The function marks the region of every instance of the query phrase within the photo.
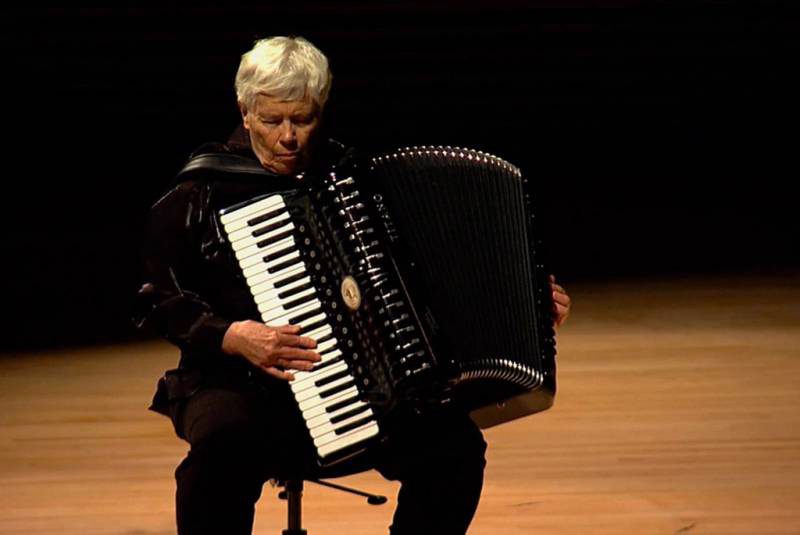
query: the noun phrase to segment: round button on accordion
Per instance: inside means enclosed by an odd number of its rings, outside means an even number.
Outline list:
[[[296,372],[291,388],[323,466],[349,456],[381,438],[381,427],[398,407],[411,405],[418,410],[441,403],[462,404],[481,427],[488,427],[549,408],[555,395],[555,346],[551,292],[532,213],[530,193],[518,168],[501,159],[478,151],[446,147],[412,147],[372,158],[367,164],[335,170],[325,177],[311,177],[295,190],[265,195],[220,211],[219,218],[263,320],[267,325],[298,324],[303,334],[315,338],[323,360],[311,371]]]

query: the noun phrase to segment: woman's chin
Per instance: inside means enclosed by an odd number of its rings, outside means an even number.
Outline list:
[[[263,167],[268,170],[276,174],[285,175],[294,174],[298,168],[296,159],[290,160],[289,161],[282,159],[275,159],[268,161],[261,161]]]

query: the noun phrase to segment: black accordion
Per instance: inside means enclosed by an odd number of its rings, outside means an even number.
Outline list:
[[[322,359],[313,370],[298,372],[290,385],[323,465],[351,455],[381,437],[382,422],[400,406],[411,405],[423,411],[429,404],[461,403],[482,428],[550,408],[555,394],[555,348],[552,301],[547,272],[542,262],[527,185],[518,168],[501,159],[478,151],[445,147],[414,147],[373,158],[367,165],[335,170],[325,177],[315,177],[310,186],[287,192],[265,195],[220,211],[220,220],[265,324],[299,324],[304,335],[316,338]]]

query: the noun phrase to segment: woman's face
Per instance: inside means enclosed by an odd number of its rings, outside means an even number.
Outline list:
[[[320,123],[320,108],[312,99],[286,101],[272,96],[259,94],[253,110],[240,103],[244,126],[248,130],[252,148],[262,165],[267,169],[279,174],[292,174],[301,172],[309,164],[313,136]]]

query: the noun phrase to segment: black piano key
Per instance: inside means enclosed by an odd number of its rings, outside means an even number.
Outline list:
[[[277,282],[274,285],[275,288],[280,288],[287,285],[297,281],[307,276],[307,273],[297,273],[287,278]]]
[[[298,334],[304,334],[315,330],[321,327],[328,325],[328,320],[325,318],[302,328]],[[332,338],[334,335],[330,334],[316,340],[318,344],[319,344]]]
[[[341,362],[344,360],[342,356],[335,358],[325,362],[319,364],[315,366],[311,369],[311,372],[315,372],[330,366],[337,363]]]
[[[283,262],[268,269],[268,273],[275,273],[280,271],[295,264],[302,262],[302,258],[298,257],[297,258]]]
[[[367,411],[370,407],[366,405],[361,406],[345,412],[339,415],[335,416],[330,419],[330,424],[336,424],[345,420],[360,413]]]
[[[318,344],[321,344],[325,342],[334,338],[333,333],[328,334],[316,340]],[[325,323],[323,322],[325,321],[321,322],[319,323]]]
[[[348,377],[352,374],[346,368],[345,370],[335,373],[314,382],[315,387],[322,387],[344,377]]]
[[[363,418],[341,427],[335,430],[336,435],[341,435],[358,428],[371,421],[375,419],[375,415],[370,415],[370,416]]]
[[[356,385],[355,381],[347,381],[347,382],[332,388],[320,393],[319,396],[322,399],[326,398],[348,389]]]
[[[335,344],[332,346],[318,353],[321,355],[324,355],[337,350],[338,349]],[[318,346],[320,343],[321,342],[318,342]]]
[[[287,302],[283,305],[283,308],[288,311],[293,309],[302,304],[312,300],[316,299],[316,295],[312,292],[311,294],[303,296],[291,301]]]
[[[319,314],[324,311],[320,307],[299,315],[293,318],[290,318],[288,322],[290,325],[294,325],[303,321]]]
[[[293,252],[298,249],[294,246],[290,246],[270,254],[264,257],[264,262],[269,262]]]
[[[285,291],[278,294],[277,298],[282,300],[293,295],[302,291],[313,287],[313,283],[308,283],[301,285]]]
[[[252,232],[252,236],[257,237],[267,233],[278,228],[285,226],[286,224],[290,223],[290,219],[283,219],[279,221],[268,225],[267,225],[256,230]]]
[[[358,395],[354,395],[356,396],[349,397],[345,399],[332,404],[325,409],[327,413],[332,413],[340,409],[348,406],[361,400]]]
[[[282,207],[247,221],[248,226],[254,226],[274,218],[286,212],[286,208]]]
[[[278,234],[274,236],[258,242],[256,244],[259,248],[263,248],[279,241],[288,237],[292,236],[295,230],[291,229],[284,232]]]

